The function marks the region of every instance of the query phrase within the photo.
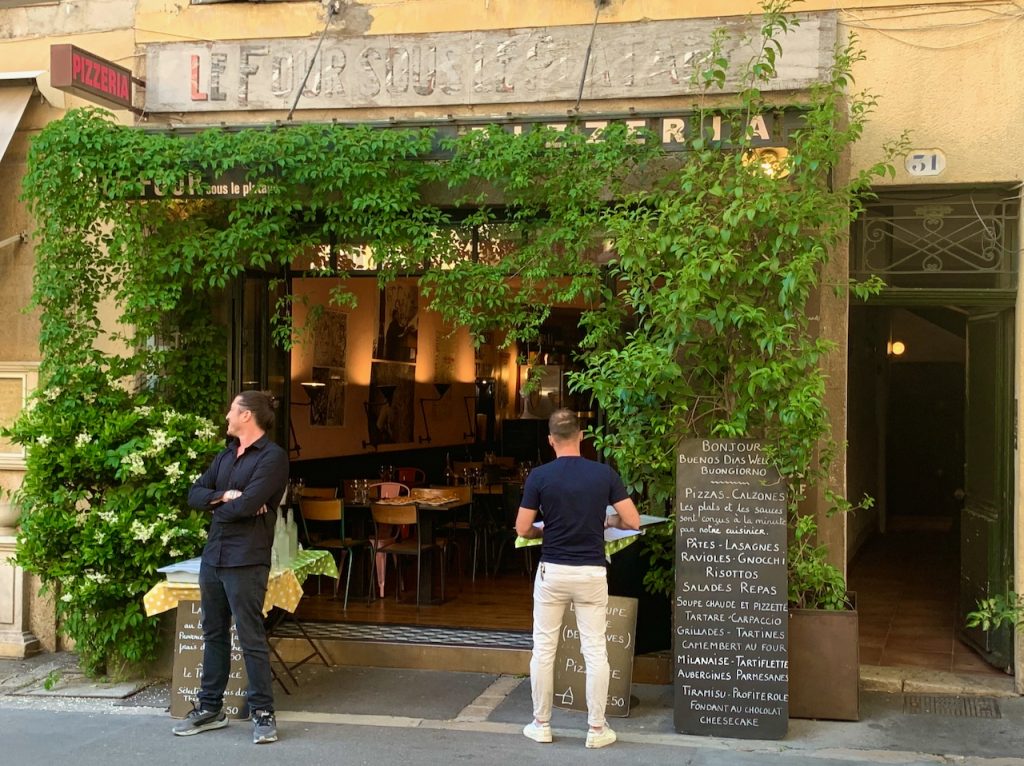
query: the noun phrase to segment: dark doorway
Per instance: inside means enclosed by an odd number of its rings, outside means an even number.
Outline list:
[[[964,558],[989,555],[962,545],[965,485],[968,361],[968,309],[952,306],[861,306],[851,309],[848,467],[851,497],[867,493],[877,500],[874,509],[856,512],[848,521],[850,548],[854,554],[849,570],[849,586],[858,593],[862,664],[923,667],[953,672],[999,673],[989,663],[995,658],[963,641],[962,572],[972,569]]]
[[[949,529],[955,526],[960,510],[959,494],[963,486],[964,377],[965,371],[963,362],[947,361],[905,362],[890,365],[886,441],[886,493],[890,527],[900,526],[903,517],[924,517],[933,521],[932,528]]]

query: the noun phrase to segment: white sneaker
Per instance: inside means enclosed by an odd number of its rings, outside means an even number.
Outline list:
[[[617,740],[617,736],[614,731],[606,725],[601,731],[597,732],[589,729],[586,740],[586,748],[601,748],[609,745],[613,743]]]
[[[527,737],[539,743],[551,743],[553,740],[550,723],[546,723],[540,724],[535,721],[532,721],[523,728],[523,734]]]

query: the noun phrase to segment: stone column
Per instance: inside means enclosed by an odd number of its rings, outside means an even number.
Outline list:
[[[22,569],[9,561],[15,555],[16,543],[16,526],[19,510],[9,502],[0,500],[0,658],[23,658],[40,651],[40,642],[29,630],[29,616],[26,586],[27,582]]]

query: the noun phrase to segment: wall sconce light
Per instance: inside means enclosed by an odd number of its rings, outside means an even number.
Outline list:
[[[325,393],[326,383],[314,381],[306,381],[299,384],[312,402],[317,397]]]
[[[906,350],[906,346],[905,343],[899,340],[890,340],[887,344],[887,354],[891,356],[900,356],[904,354]]]
[[[327,420],[327,413],[326,409],[327,403],[327,383],[318,381],[306,381],[299,383],[309,399],[310,415],[309,420],[310,426],[325,425]]]
[[[425,397],[420,399],[420,407],[423,418],[425,434],[427,435],[419,437],[419,443],[429,443],[432,441],[429,429],[429,424],[425,408],[425,402],[430,401],[437,402],[444,398],[451,385],[450,383],[439,383],[435,382],[434,386],[437,393],[436,397]]]
[[[315,425],[320,414],[325,401],[324,396],[326,392],[326,384],[318,381],[307,381],[299,384],[306,394],[309,401],[305,402],[291,401],[291,407],[310,407],[310,424]],[[289,452],[294,452],[297,457],[301,455],[301,447],[296,436],[293,419],[289,417],[289,424],[290,438],[293,445],[289,447]],[[243,384],[243,390],[250,390],[245,388],[247,382]]]

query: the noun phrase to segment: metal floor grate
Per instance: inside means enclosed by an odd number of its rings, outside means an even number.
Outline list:
[[[914,714],[928,714],[958,717],[983,718],[1001,718],[1001,713],[996,699],[991,697],[934,695],[904,695],[904,712]]]
[[[470,629],[370,623],[324,623],[303,621],[302,625],[311,638],[325,640],[366,641],[388,643],[421,644],[464,647],[478,647],[525,650],[532,649],[532,635],[528,632]],[[301,633],[296,625],[286,621],[275,630],[274,637],[302,638]]]

